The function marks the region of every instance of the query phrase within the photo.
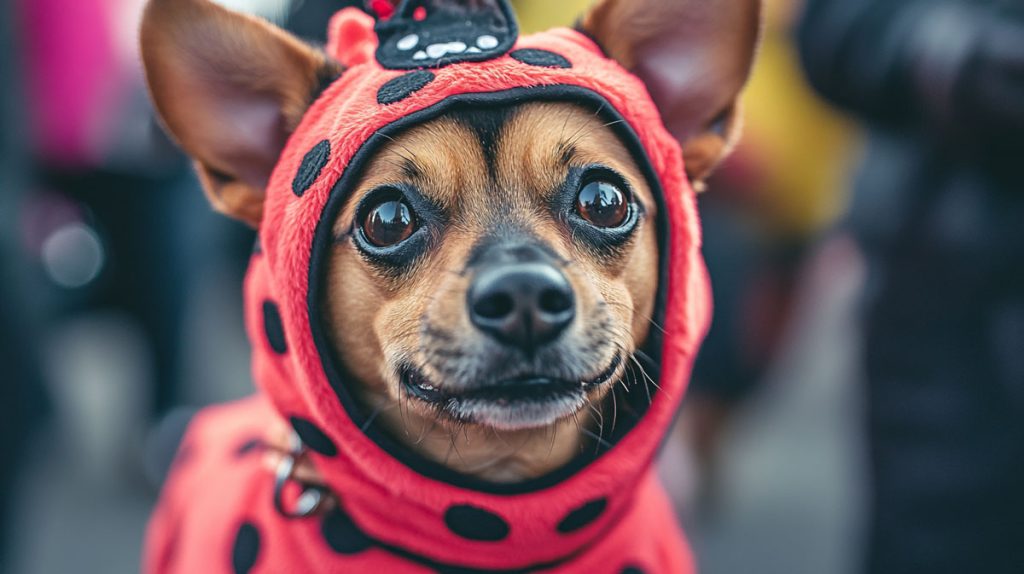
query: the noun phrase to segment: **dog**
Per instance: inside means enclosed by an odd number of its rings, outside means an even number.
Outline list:
[[[149,529],[144,570],[151,573],[196,572],[693,572],[692,559],[650,466],[679,405],[691,364],[709,320],[710,301],[702,263],[693,190],[726,154],[740,133],[737,98],[750,72],[760,29],[757,0],[602,0],[577,27],[520,38],[514,12],[505,0],[412,0],[372,3],[371,13],[346,8],[331,21],[329,46],[317,50],[263,21],[199,0],[150,0],[142,25],[142,52],[153,101],[168,132],[191,157],[213,207],[260,230],[245,289],[247,324],[253,347],[257,397],[198,414],[187,433]],[[273,473],[252,453],[268,449]]]

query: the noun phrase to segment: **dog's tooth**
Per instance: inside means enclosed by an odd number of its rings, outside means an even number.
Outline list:
[[[419,36],[415,34],[411,34],[404,37],[397,42],[397,46],[399,50],[404,51],[408,51],[414,49],[419,43]]]
[[[417,52],[416,52],[413,57],[414,60],[424,60],[428,58],[428,56],[426,52],[421,50]]]
[[[488,50],[496,48],[498,46],[499,42],[497,38],[491,35],[484,35],[477,38],[477,46],[481,49]]]
[[[474,53],[474,54],[478,53],[482,53],[482,52],[479,48],[475,47],[470,47],[465,51],[468,53]]]

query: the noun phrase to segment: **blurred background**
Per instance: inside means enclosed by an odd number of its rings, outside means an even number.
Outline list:
[[[745,101],[745,139],[700,199],[717,310],[680,422],[663,455],[662,468],[705,574],[1024,573],[1024,180],[1019,171],[1024,142],[1024,0],[767,0],[765,43]],[[249,349],[242,330],[241,285],[253,232],[211,213],[185,158],[163,137],[146,99],[136,45],[136,27],[143,0],[0,0],[0,361],[0,574],[136,573],[143,533],[171,447],[160,442],[197,407],[250,394]],[[222,0],[222,4],[266,17],[313,41],[323,41],[328,15],[351,2],[336,0]],[[589,1],[515,1],[527,31],[572,24]]]

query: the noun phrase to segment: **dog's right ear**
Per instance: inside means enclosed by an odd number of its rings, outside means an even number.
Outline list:
[[[228,10],[205,0],[150,0],[143,17],[141,32],[141,49],[151,96],[166,127],[175,140],[194,159],[206,193],[217,210],[257,227],[261,221],[266,184],[287,140],[322,87],[341,74],[341,66],[319,51],[265,21]]]

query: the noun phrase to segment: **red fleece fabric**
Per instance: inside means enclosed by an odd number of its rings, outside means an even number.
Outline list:
[[[260,237],[262,250],[253,256],[245,288],[248,332],[254,348],[253,369],[260,393],[249,401],[205,410],[191,424],[149,529],[143,570],[148,574],[362,572],[390,573],[479,572],[693,573],[692,558],[652,464],[686,389],[692,362],[710,320],[710,296],[700,252],[700,232],[694,194],[686,178],[679,146],[666,129],[643,83],[607,57],[587,37],[566,28],[519,39],[516,49],[540,49],[563,56],[572,67],[539,67],[506,55],[490,61],[456,64],[432,70],[435,78],[405,99],[383,106],[377,99],[383,84],[408,72],[383,69],[374,58],[373,20],[357,10],[347,9],[334,18],[329,53],[350,68],[321,95],[288,143],[270,182]],[[668,257],[665,315],[660,387],[644,417],[609,451],[562,480],[531,492],[500,494],[458,486],[417,472],[366,435],[352,419],[332,388],[314,337],[309,303],[310,275],[316,230],[336,186],[358,151],[376,132],[405,117],[460,94],[489,93],[541,86],[579,86],[602,96],[633,128],[661,185],[670,232],[662,243]],[[279,515],[272,503],[273,479],[247,445],[264,434],[274,416],[309,423],[303,438],[316,449],[311,458],[340,501],[340,509],[325,517],[291,520]],[[568,533],[558,527],[575,511],[591,519]],[[476,522],[475,531],[451,526],[452,520],[468,513]],[[308,186],[299,196],[294,180],[301,171]],[[310,157],[321,157],[322,170],[310,172]],[[314,150],[329,141],[329,157],[317,156]]]

